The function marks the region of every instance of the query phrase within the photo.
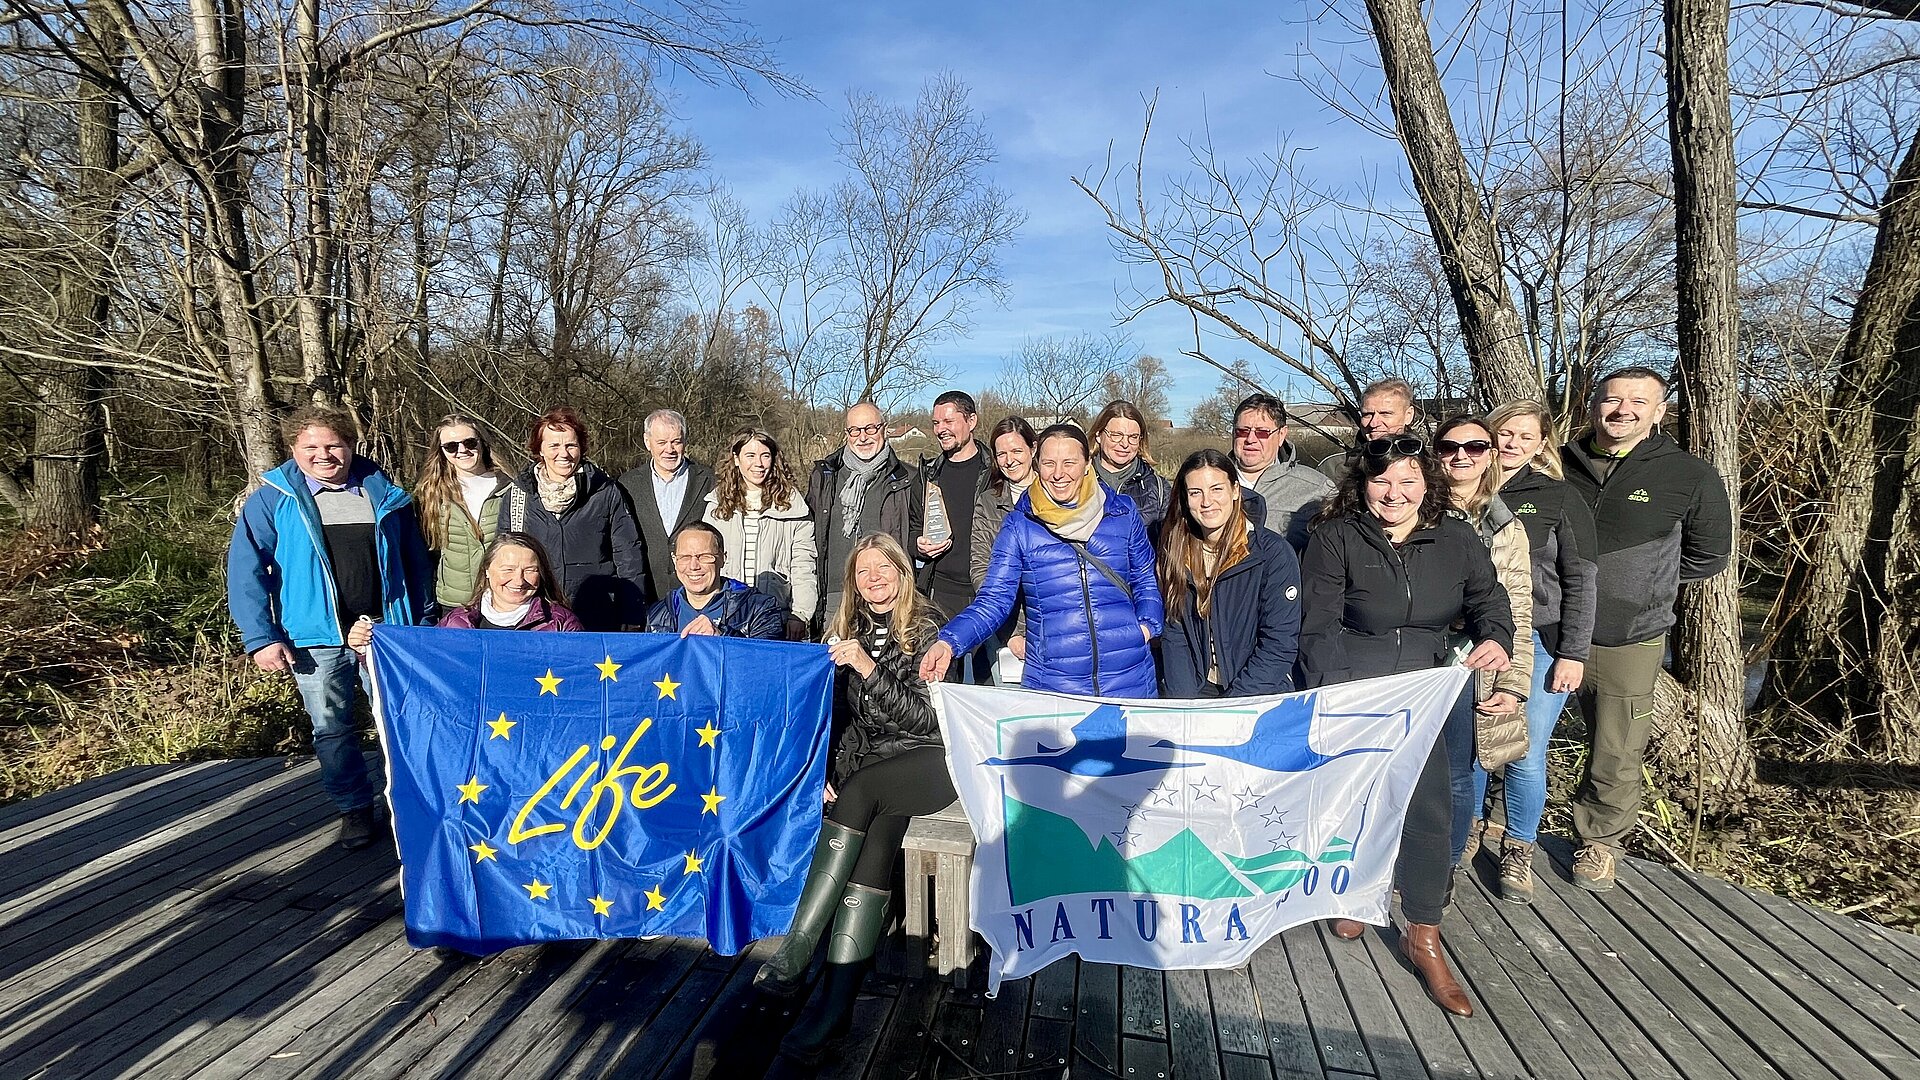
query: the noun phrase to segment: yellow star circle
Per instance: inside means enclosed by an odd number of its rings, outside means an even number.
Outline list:
[[[557,696],[557,688],[564,678],[554,676],[550,667],[544,677],[536,677],[536,681],[541,687],[541,695],[552,694]]]
[[[487,789],[488,785],[480,784],[476,775],[464,784],[455,786],[460,793],[459,803],[477,803],[481,793]]]
[[[691,851],[684,856],[685,864],[683,872],[689,875],[702,872],[703,864],[696,851]]]
[[[529,894],[530,900],[541,900],[548,899],[553,886],[547,883],[543,883],[536,878],[532,882],[522,886]]]
[[[665,674],[662,679],[654,682],[662,699],[669,698],[678,699],[675,692],[680,684],[672,680],[670,674]]]
[[[612,901],[596,895],[588,900],[592,906],[596,915],[601,916],[609,915],[612,905]]]
[[[657,885],[645,892],[648,902],[648,910],[660,910],[664,908],[666,897]]]
[[[487,722],[492,732],[489,739],[497,738],[511,740],[510,732],[516,723],[507,719],[506,715],[503,711],[497,720]]]
[[[601,681],[611,680],[617,682],[617,672],[623,665],[613,662],[609,653],[604,661],[595,665],[599,671]]]
[[[694,730],[700,737],[699,746],[717,746],[715,740],[721,731],[713,726],[711,719],[703,726]]]
[[[496,857],[498,851],[483,840],[469,847],[476,855],[476,864]]]
[[[718,806],[727,797],[717,792],[717,784],[706,794],[700,796],[703,801],[702,815],[712,812],[717,817]]]

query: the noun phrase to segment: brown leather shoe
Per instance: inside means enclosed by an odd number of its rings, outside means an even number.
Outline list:
[[[1355,940],[1361,937],[1367,928],[1367,924],[1352,919],[1340,918],[1332,921],[1331,931],[1335,936],[1343,940]]]
[[[1449,967],[1442,952],[1438,925],[1428,924],[1409,924],[1401,936],[1401,951],[1421,978],[1431,999],[1449,1013],[1462,1017],[1472,1017],[1473,1007]]]

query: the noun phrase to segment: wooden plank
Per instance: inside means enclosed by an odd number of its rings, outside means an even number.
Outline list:
[[[1584,909],[1589,904],[1604,908],[1630,936],[1644,944],[1646,952],[1669,969],[1705,1009],[1685,1008],[1663,993],[1670,1006],[1738,1076],[1760,1075],[1735,1067],[1724,1036],[1732,1032],[1760,1055],[1760,1071],[1774,1071],[1797,1078],[1827,1078],[1836,1076],[1700,957],[1680,934],[1681,928],[1641,903],[1639,897],[1651,889],[1635,879],[1638,873],[1631,862],[1623,862],[1617,887],[1608,893],[1577,896],[1578,888],[1556,879],[1554,887],[1593,926]],[[1570,868],[1571,852],[1563,847],[1553,853],[1554,861]],[[1696,924],[1688,928],[1695,939],[1705,932]],[[1717,1014],[1720,1024],[1704,1019],[1705,1010]],[[1615,941],[1617,949],[1630,939],[1624,935]],[[1692,918],[1682,915],[1680,923],[1693,923]],[[1654,976],[1642,970],[1641,978],[1651,980]]]
[[[157,828],[163,827],[191,808],[217,801],[282,771],[271,761],[229,763],[178,777],[160,777],[150,786],[103,796],[9,838],[9,848],[0,855],[0,874],[9,879],[37,882],[116,850]]]
[[[1235,1053],[1227,1053],[1222,1056],[1224,1080],[1273,1080],[1274,1074],[1270,1060],[1264,1057],[1249,1056]]]
[[[651,1076],[677,1078],[726,1078],[764,1074],[778,1052],[778,1041],[761,1036],[769,1029],[775,1009],[767,996],[754,990],[751,979],[779,947],[772,937],[758,940],[737,957],[723,957],[710,953],[707,959],[733,963],[726,982],[691,1029],[676,1054]],[[631,1075],[649,1075],[638,1069],[632,1069]]]
[[[1128,1036],[1123,1039],[1121,1075],[1127,1080],[1168,1080],[1173,1075],[1168,1044],[1160,1040]]]
[[[421,1075],[431,1075],[438,1070],[428,1061],[461,1058],[477,1044],[483,1047],[488,1037],[532,1000],[585,952],[578,942],[567,942],[512,949],[472,964],[473,973],[450,992],[441,997],[423,1019],[408,1026],[373,1054],[353,1064],[355,1080],[377,1080],[405,1075],[417,1069]]]
[[[912,1080],[927,1074],[928,1065],[940,1052],[932,1046],[935,1021],[948,987],[940,980],[922,978],[906,982],[901,989],[898,1002],[875,1050],[866,1080]],[[758,1075],[749,1068],[734,1072],[712,1074],[718,1080],[734,1076]]]
[[[1079,981],[1075,1004],[1074,1048],[1077,1055],[1092,1064],[1098,1075],[1117,1074],[1120,1065],[1121,1009],[1121,968],[1115,965],[1092,963],[1082,960],[1079,965]]]
[[[538,993],[511,1012],[502,1009],[501,1023],[463,1045],[452,1050],[444,1043],[416,1065],[413,1072],[441,1076],[458,1076],[481,1069],[506,1073],[549,1031],[574,1019],[584,989],[603,976],[616,955],[625,956],[630,943],[626,941],[556,942],[551,948],[575,951],[553,978],[538,986]]]
[[[1308,1080],[1322,1075],[1321,1055],[1308,1019],[1300,980],[1296,978],[1284,944],[1277,936],[1263,945],[1250,961],[1249,968],[1263,1026],[1264,1048],[1278,1080]],[[1355,1051],[1364,1059],[1364,1050],[1356,1046]],[[1299,935],[1300,929],[1287,932]]]
[[[1686,979],[1641,941],[1597,895],[1581,890],[1564,877],[1565,869],[1537,873],[1534,908],[1600,985],[1606,988],[1636,1025],[1690,1080],[1730,1080],[1761,1075],[1774,1071],[1749,1042],[1727,1026]],[[1561,841],[1562,854],[1570,858],[1570,849]]]
[[[1892,1029],[1867,1014],[1860,1003],[1878,1000],[1865,986],[1842,974],[1839,986],[1830,986],[1817,977],[1812,969],[1826,960],[1790,930],[1761,913],[1759,918],[1764,938],[1734,913],[1738,909],[1752,918],[1760,909],[1724,892],[1735,888],[1724,882],[1717,883],[1723,902],[1715,902],[1713,885],[1671,873],[1647,877],[1672,902],[1702,915],[1702,921],[1744,961],[1759,969],[1805,1013],[1833,1030],[1855,1050],[1890,1074],[1909,1075],[1916,1065],[1916,1050],[1920,1050],[1920,1024],[1884,1001],[1880,1020],[1892,1020]]]
[[[1319,922],[1289,929],[1281,937],[1299,984],[1309,1024],[1325,1066],[1372,1075],[1375,1071],[1375,1065],[1338,978],[1329,949],[1332,945],[1344,948],[1351,944],[1337,940]]]
[[[1580,1073],[1538,1011],[1539,1004],[1531,1001],[1508,967],[1525,961],[1518,958],[1509,959],[1512,948],[1496,953],[1474,928],[1472,920],[1456,910],[1455,917],[1447,921],[1446,940],[1448,951],[1460,960],[1460,975],[1470,981],[1475,996],[1485,1007],[1487,1024],[1461,1023],[1453,1027],[1481,1072],[1489,1076],[1519,1075],[1549,1077],[1577,1077]],[[1495,1066],[1509,1056],[1516,1058],[1520,1069],[1517,1074]],[[1509,936],[1506,944],[1517,945]],[[1457,895],[1455,907],[1461,906]]]
[[[508,1060],[505,1051],[489,1057],[500,1065],[502,1075],[551,1077],[565,1067],[585,1075],[598,1075],[615,1061],[624,1039],[653,1022],[695,969],[702,950],[680,939],[661,938],[651,942],[621,941],[589,955],[595,960],[593,975],[575,996],[568,999],[556,1022],[512,1026],[504,1037],[527,1048],[522,1056]]]
[[[987,1072],[1002,1072],[1014,1068],[1018,1062],[1024,1035],[1026,1014],[1031,992],[1031,979],[1020,979],[1002,982],[997,997],[983,1001],[980,1028],[975,1039],[973,1062]]]
[[[818,1074],[819,1080],[859,1080],[872,1062],[880,1036],[884,1031],[896,1002],[895,997],[884,994],[863,992],[856,1003],[849,1032],[837,1057],[825,1065]]]
[[[10,835],[16,828],[23,831],[77,805],[107,794],[122,792],[138,784],[156,781],[168,774],[211,766],[216,762],[130,765],[40,795],[0,806],[0,851],[14,838]]]
[[[1455,910],[1490,951],[1509,959],[1506,970],[1537,1015],[1548,1020],[1549,1029],[1587,1080],[1628,1080],[1639,1077],[1678,1077],[1671,1063],[1643,1040],[1613,1038],[1613,1033],[1631,1029],[1635,1023],[1603,989],[1531,907],[1508,904],[1473,885],[1456,896]]]
[[[1716,912],[1690,910],[1674,903],[1651,879],[1670,871],[1651,866],[1646,872],[1629,877],[1623,884],[1629,895],[1640,902],[1653,918],[1665,921],[1668,927],[1725,979],[1726,983],[1772,1021],[1774,1026],[1789,1037],[1786,1041],[1761,1046],[1764,1053],[1779,1060],[1804,1057],[1820,1068],[1854,1080],[1871,1075],[1873,1066],[1819,1017],[1812,1014],[1772,982],[1752,962],[1736,953],[1701,917],[1712,918]],[[1731,922],[1722,916],[1716,922]]]
[[[1460,1080],[1481,1075],[1455,1027],[1470,1028],[1471,1022],[1454,1019],[1427,996],[1424,985],[1399,953],[1397,936],[1391,945],[1384,934],[1365,934],[1360,941],[1407,1034],[1408,1043],[1420,1059],[1428,1074],[1440,1080]],[[1512,1075],[1518,1073],[1518,1061],[1503,1039],[1497,1040],[1504,1057],[1489,1054],[1496,1066],[1491,1075]],[[1463,985],[1469,985],[1455,951],[1443,936],[1443,948]],[[1478,1011],[1486,1010],[1485,1001],[1470,993]]]
[[[1214,970],[1205,973],[1216,1025],[1215,1032],[1221,1051],[1265,1057],[1267,1052],[1264,1028],[1247,966],[1232,969]]]
[[[929,1040],[931,1052],[926,1075],[932,1080],[943,1078],[973,1077],[978,1074],[971,1064],[974,1047],[981,1021],[980,998],[974,993],[949,991],[941,999]]]
[[[1323,936],[1339,988],[1376,1070],[1382,1078],[1404,1078],[1415,1080],[1430,1076],[1370,956],[1366,940],[1342,941],[1326,930]],[[1364,937],[1379,939],[1382,935],[1369,931]]]
[[[167,798],[166,789],[189,781],[194,776],[225,772],[242,766],[240,762],[208,761],[190,764],[163,766],[135,766],[34,799],[0,808],[0,814],[5,814],[5,824],[0,826],[0,853],[9,853],[30,842],[55,834],[73,825],[137,807],[150,798]]]
[[[660,1064],[671,1060],[698,1020],[726,983],[730,973],[701,966],[696,959],[686,978],[679,984],[661,1010],[646,1025],[636,1025],[618,1045],[612,1048],[605,1063],[576,1056],[557,1075],[570,1078],[613,1076],[640,1077],[653,1075]]]
[[[1031,976],[1029,1015],[1047,1019],[1071,1021],[1074,1015],[1074,1003],[1079,963],[1079,956],[1069,955],[1053,962]]]
[[[1058,1075],[1070,1072],[1073,1051],[1072,1026],[1070,1022],[1030,1015],[1023,1050],[1018,1068],[1030,1075]]]
[[[1184,1080],[1217,1080],[1221,1075],[1220,1051],[1215,1032],[1216,1025],[1205,972],[1192,970],[1174,970],[1165,973],[1169,1036],[1174,1072]]]
[[[1123,1034],[1162,1039],[1167,1037],[1164,979],[1161,972],[1128,966],[1121,969],[1121,1030]]]
[[[1828,912],[1781,897],[1756,892],[1751,894],[1755,903],[1827,951],[1869,986],[1873,986],[1897,1005],[1920,1011],[1920,1003],[1908,1004],[1920,997],[1920,962],[1908,963],[1906,952],[1896,943],[1903,938],[1913,938],[1910,934]]]

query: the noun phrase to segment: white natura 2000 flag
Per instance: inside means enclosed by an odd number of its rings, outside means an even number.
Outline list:
[[[1454,666],[1281,696],[1190,701],[1119,701],[1006,689],[940,685],[934,694],[955,784],[977,839],[971,886],[973,924],[993,949],[989,992],[1072,952],[1092,961],[1162,969],[1237,967],[1274,934],[1305,921],[1342,916],[1385,923],[1405,809],[1430,750],[1470,673]]]

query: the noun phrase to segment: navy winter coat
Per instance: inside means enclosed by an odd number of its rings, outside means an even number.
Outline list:
[[[726,579],[722,591],[699,613],[708,616],[720,636],[781,640],[785,640],[786,609],[779,600],[733,579]],[[652,633],[679,634],[679,611],[685,603],[683,586],[652,606],[648,614],[645,629]]]
[[[1197,591],[1189,581],[1181,619],[1169,621],[1162,638],[1161,664],[1166,697],[1197,698],[1205,684],[1210,655],[1215,655],[1225,696],[1249,696],[1292,692],[1301,616],[1299,602],[1300,569],[1292,545],[1280,534],[1255,526],[1250,534],[1248,556],[1219,574],[1213,586],[1210,613],[1204,620],[1197,615]]]
[[[557,517],[540,502],[533,464],[528,465],[505,494],[498,515],[499,529],[524,531],[540,542],[568,604],[589,631],[614,631],[644,618],[645,554],[631,509],[617,483],[588,462],[581,462],[575,475],[576,495],[571,505]]]
[[[961,656],[987,641],[1005,623],[1022,595],[1025,601],[1027,652],[1022,685],[1029,689],[1119,697],[1150,698],[1158,694],[1153,655],[1140,627],[1158,637],[1163,627],[1163,606],[1155,575],[1154,552],[1141,517],[1129,498],[1106,490],[1104,512],[1085,548],[1127,583],[1131,598],[1032,513],[1030,492],[1021,494],[996,538],[986,573],[974,602],[948,622],[939,635]]]

